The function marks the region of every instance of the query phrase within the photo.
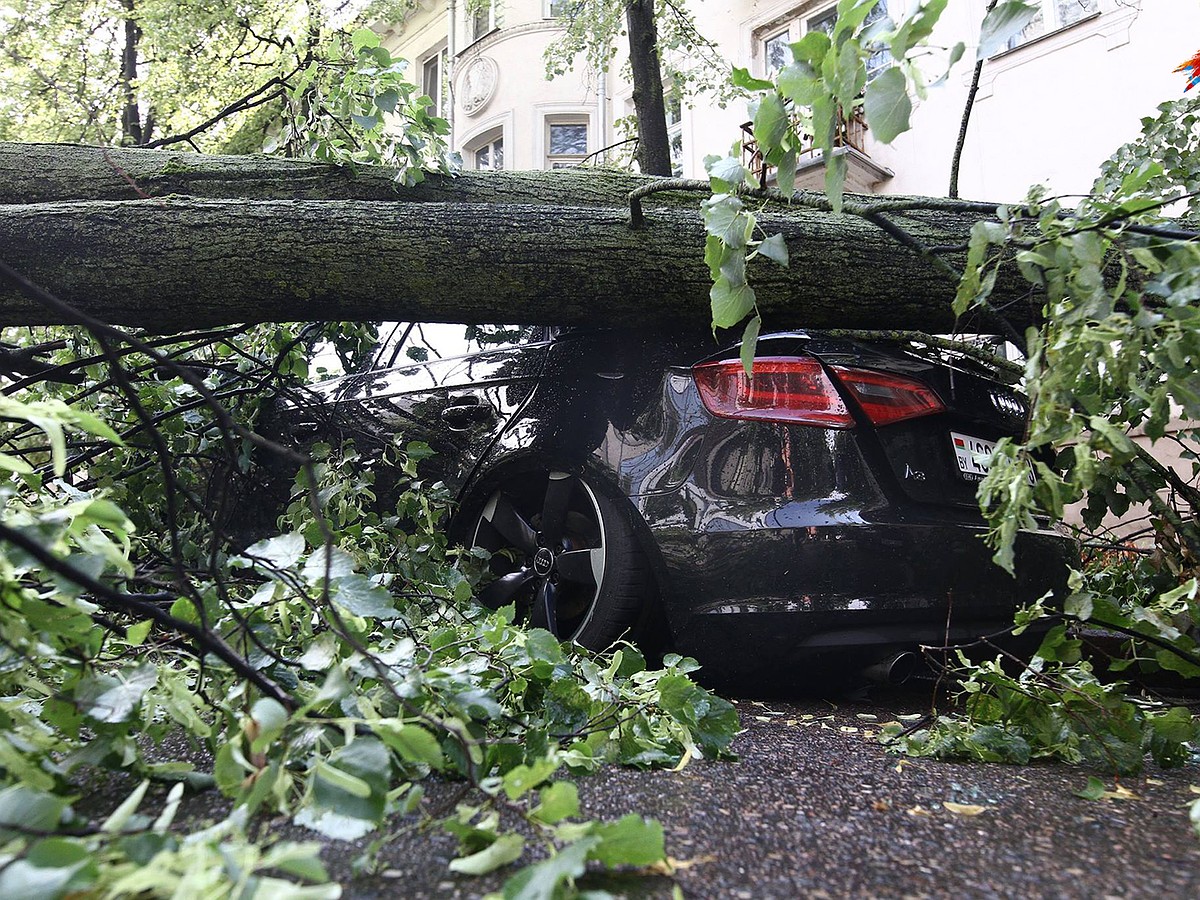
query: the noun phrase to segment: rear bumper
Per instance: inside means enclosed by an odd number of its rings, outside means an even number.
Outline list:
[[[879,655],[894,650],[961,642],[1006,629],[1018,607],[1065,588],[1067,569],[1078,553],[1072,541],[1051,532],[1021,533],[1016,544],[1016,579],[994,564],[981,527],[962,524],[870,524],[862,523],[680,534],[669,528],[655,529],[665,571],[667,612],[678,649],[711,666],[733,663],[744,672],[746,665],[789,666],[826,653]]]

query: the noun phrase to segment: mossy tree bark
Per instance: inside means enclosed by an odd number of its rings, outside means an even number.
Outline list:
[[[675,190],[645,198],[646,228],[635,232],[629,225],[627,192],[653,179],[586,173],[473,173],[456,179],[433,178],[413,189],[395,188],[386,172],[366,168],[354,173],[304,161],[46,145],[0,145],[0,260],[98,320],[164,331],[238,322],[340,319],[648,325],[708,322],[709,275],[703,259],[705,236],[696,193]],[[792,257],[786,269],[760,259],[751,262],[752,278],[768,328],[815,327],[949,329],[954,279],[916,251],[900,244],[862,217],[766,201],[760,220],[765,233],[783,232]],[[911,213],[903,221],[905,230],[927,245],[957,244],[978,216],[936,210]],[[58,319],[8,285],[0,285],[0,324],[48,324]],[[1020,323],[1033,307],[1016,281],[997,287],[1008,317]]]

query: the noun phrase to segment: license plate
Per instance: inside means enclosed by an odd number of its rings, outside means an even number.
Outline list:
[[[960,474],[965,478],[972,481],[980,480],[989,473],[989,459],[995,448],[995,443],[972,436],[951,431],[950,436]]]

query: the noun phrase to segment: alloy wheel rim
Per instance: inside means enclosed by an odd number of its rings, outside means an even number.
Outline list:
[[[493,555],[489,567],[496,578],[481,589],[478,597],[483,606],[496,609],[513,603],[519,616],[533,626],[545,628],[561,639],[569,639],[580,633],[592,619],[604,578],[606,547],[604,524],[597,497],[588,482],[567,472],[551,471],[539,488],[530,489],[528,480],[500,488],[488,499],[477,522],[470,545],[488,550]]]

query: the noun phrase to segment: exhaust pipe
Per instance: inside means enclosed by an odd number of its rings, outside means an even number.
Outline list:
[[[915,673],[919,661],[917,655],[910,651],[900,651],[886,657],[880,661],[863,669],[860,674],[869,681],[874,683],[894,685],[898,685],[904,682]]]

